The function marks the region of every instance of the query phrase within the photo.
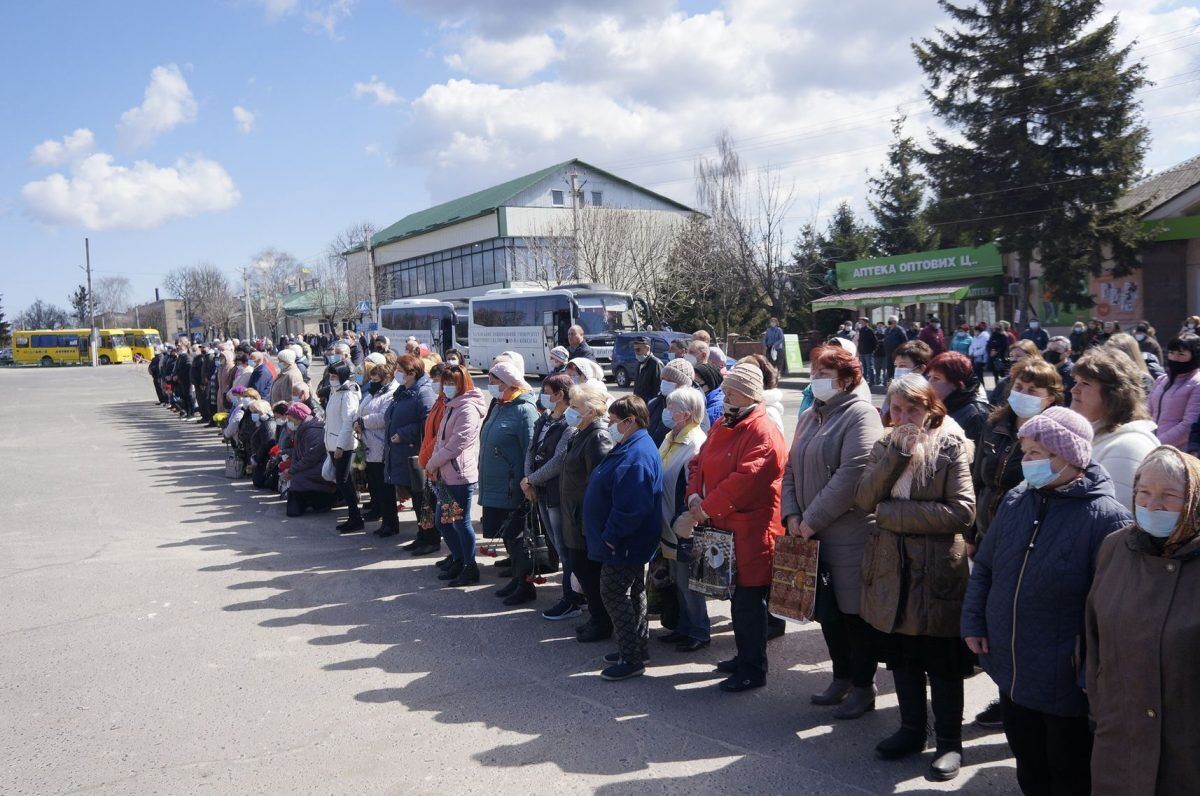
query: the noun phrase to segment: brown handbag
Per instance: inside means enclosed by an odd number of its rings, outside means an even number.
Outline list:
[[[799,537],[783,536],[776,539],[772,570],[772,580],[769,607],[770,613],[786,620],[801,622],[811,621],[814,617],[817,599],[818,583],[819,542],[815,540],[805,540]]]

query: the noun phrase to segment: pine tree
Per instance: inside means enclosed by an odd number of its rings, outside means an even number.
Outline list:
[[[821,237],[820,250],[828,269],[833,269],[837,263],[863,259],[874,255],[874,246],[875,232],[866,224],[860,221],[848,202],[843,201],[836,209]]]
[[[893,121],[893,142],[888,152],[886,166],[880,174],[869,178],[869,194],[868,203],[876,224],[875,246],[880,255],[895,255],[929,250],[937,247],[937,235],[925,216],[926,179],[919,169],[920,149],[913,138],[903,135],[904,115]]]
[[[0,294],[0,347],[6,347],[10,345],[11,341],[11,324],[5,320],[5,315],[3,310],[2,301],[3,297]]]
[[[79,285],[74,293],[69,295],[69,302],[72,308],[73,318],[79,326],[90,326],[91,322],[89,308],[88,291],[84,285]]]
[[[928,83],[926,94],[936,114],[958,135],[953,139],[935,135],[924,159],[936,199],[935,220],[963,243],[995,242],[1004,253],[1016,253],[1023,289],[1021,304],[1028,318],[1031,260],[1040,257],[1046,285],[1059,301],[1091,304],[1083,283],[1088,273],[1099,273],[1108,255],[1119,274],[1136,266],[1136,251],[1146,239],[1139,226],[1140,206],[1117,210],[1115,202],[1139,176],[1148,140],[1135,94],[1144,84],[1144,66],[1129,62],[1130,47],[1116,48],[1117,20],[1091,27],[1102,6],[1100,0],[976,0],[963,5],[938,0],[957,27],[913,46]]]

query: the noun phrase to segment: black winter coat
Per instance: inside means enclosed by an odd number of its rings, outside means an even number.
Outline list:
[[[384,478],[387,483],[411,488],[410,471],[410,459],[418,455],[422,441],[425,421],[436,400],[433,383],[427,375],[422,375],[411,388],[401,387],[394,393],[392,402],[386,413],[386,430],[385,437],[388,441],[384,461]],[[401,442],[392,441],[393,435],[399,435]]]
[[[300,492],[316,492],[333,493],[336,488],[334,484],[322,478],[321,472],[327,453],[324,442],[324,424],[310,416],[301,423],[293,435],[291,464],[289,474],[291,481],[290,490]]]
[[[651,354],[644,362],[640,363],[634,384],[633,393],[644,401],[648,403],[659,394],[663,362]]]

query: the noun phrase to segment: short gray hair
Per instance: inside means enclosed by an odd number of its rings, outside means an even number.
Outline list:
[[[703,394],[697,389],[693,387],[682,387],[674,390],[666,396],[665,406],[673,411],[678,410],[685,412],[696,422],[700,422],[705,415],[706,404]]]
[[[1048,346],[1055,344],[1059,344],[1065,348],[1059,353],[1064,353],[1071,350],[1071,342],[1067,337],[1059,335],[1049,338],[1047,345]]]
[[[351,350],[349,345],[344,342],[339,342],[331,347],[336,353],[345,354],[349,354]]]

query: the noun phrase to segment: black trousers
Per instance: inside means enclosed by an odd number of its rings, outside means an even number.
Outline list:
[[[961,748],[962,720],[964,701],[963,679],[959,678],[928,675],[921,668],[905,666],[892,669],[902,727],[924,732],[927,725],[926,694],[927,678],[930,689],[935,733],[940,748]]]
[[[161,385],[160,379],[155,377],[152,381],[157,395],[158,403],[162,404],[168,402],[166,394]]]
[[[304,491],[289,490],[286,511],[286,516],[295,517],[302,515],[309,508],[318,513],[331,510],[335,501],[335,494],[331,492],[313,491],[302,492]]]
[[[738,676],[758,681],[765,680],[768,667],[766,654],[769,586],[735,586],[731,600],[731,615],[737,652]]]
[[[1005,733],[1017,764],[1017,779],[1022,792],[1028,796],[1087,796],[1091,791],[1090,764],[1093,740],[1086,717],[1060,717],[1019,706],[1002,693],[1001,700]]]
[[[206,422],[211,418],[211,412],[209,411],[207,389],[203,386],[198,386],[196,393],[197,410],[202,419]]]
[[[843,613],[835,607],[829,619],[820,624],[833,664],[833,675],[835,679],[850,680],[854,687],[869,688],[874,682],[877,665],[872,647],[872,642],[875,631],[858,615]]]
[[[175,386],[175,391],[179,401],[179,406],[185,413],[189,417],[195,413],[196,409],[192,394],[190,383],[177,383]]]
[[[399,529],[399,523],[395,488],[384,480],[384,464],[380,462],[366,462],[366,475],[372,510],[381,517],[383,527],[394,529]]]
[[[348,507],[350,520],[361,520],[361,514],[359,509],[357,487],[350,471],[354,455],[353,451],[345,451],[339,459],[335,459],[335,482],[338,492]]]
[[[588,608],[590,616],[589,623],[598,628],[605,631],[610,630],[613,625],[612,620],[604,606],[601,588],[601,564],[593,561],[588,556],[586,550],[572,548],[568,548],[573,572],[582,587],[585,596],[588,602]]]
[[[640,663],[648,657],[648,625],[646,591],[646,565],[618,565],[602,564],[601,569],[601,592],[604,606],[612,621],[622,661],[629,663]]]

